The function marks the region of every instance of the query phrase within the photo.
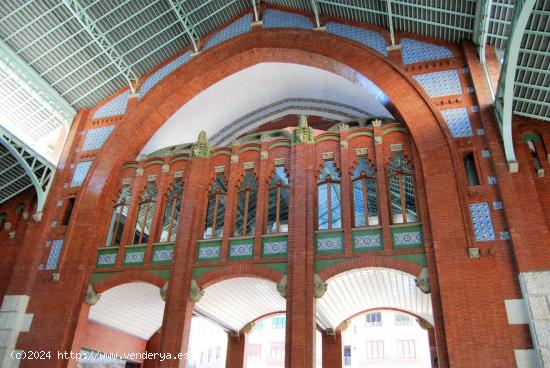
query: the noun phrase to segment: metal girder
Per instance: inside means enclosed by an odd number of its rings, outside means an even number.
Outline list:
[[[76,110],[53,88],[39,75],[37,71],[28,65],[8,44],[1,40],[0,41],[0,63],[3,63],[11,71],[50,105],[53,109],[58,111],[66,120],[68,125],[76,113]]]
[[[473,37],[472,37],[474,44],[476,44],[480,61],[482,66],[487,84],[493,100],[495,95],[487,67],[486,62],[486,46],[490,19],[490,15],[492,4],[492,0],[481,0],[477,2],[475,16]]]
[[[254,21],[257,22],[259,21],[259,14],[256,2],[256,0],[251,0],[252,6],[253,6],[254,16]]]
[[[510,172],[518,172],[518,165],[514,151],[512,135],[512,120],[515,78],[522,39],[530,16],[537,0],[518,0],[514,6],[514,10],[512,19],[510,36],[507,44],[504,62],[502,66],[496,95],[495,106],[495,112],[502,136],[505,154]]]
[[[314,13],[316,23],[316,27],[319,28],[320,28],[320,12],[317,0],[310,0],[311,7]]]
[[[106,34],[101,31],[97,25],[95,20],[90,17],[86,12],[85,8],[82,7],[77,0],[63,0],[63,2],[67,8],[71,11],[73,15],[83,27],[90,36],[107,56],[113,61],[113,63],[126,80],[134,94],[135,90],[135,85],[138,79],[137,75],[133,71],[115,48],[106,37]]]
[[[185,32],[191,41],[195,52],[198,52],[198,43],[199,39],[196,34],[194,27],[189,20],[184,9],[183,9],[181,0],[168,0],[169,3],[172,10],[176,15]]]
[[[392,1],[393,0],[386,0],[387,7],[388,21],[388,25],[390,33],[391,47],[395,46],[395,41],[393,23]]]
[[[23,169],[35,188],[37,195],[37,205],[36,212],[42,212],[45,202],[48,193],[55,173],[55,167],[45,159],[33,151],[4,128],[0,127],[0,142],[6,149],[18,162]],[[12,183],[0,187],[0,192]],[[15,181],[20,178],[16,178]]]

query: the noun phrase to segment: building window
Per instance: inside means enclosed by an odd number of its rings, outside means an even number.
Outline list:
[[[224,219],[226,202],[227,184],[223,175],[224,174],[218,174],[211,186],[208,201],[207,214],[204,235],[204,239],[219,238],[223,237]]]
[[[267,219],[267,233],[284,233],[288,232],[289,204],[289,182],[284,167],[280,166],[277,166],[270,182],[269,187],[269,194],[267,212],[268,210]]]
[[[17,220],[19,220],[21,219],[25,209],[25,204],[23,203],[19,203],[17,206],[15,211],[17,216]]]
[[[141,198],[139,205],[139,209],[134,233],[133,244],[140,244],[147,243],[149,239],[154,213],[157,194],[157,189],[154,182],[148,182],[146,189]]]
[[[539,152],[543,156],[547,154],[547,152],[542,139],[539,134],[532,132],[527,132],[522,134],[522,142],[527,145],[532,162],[536,172],[538,176],[544,176],[544,170],[542,166],[542,163],[540,159]],[[541,153],[537,148],[537,144],[543,147]]]
[[[334,164],[333,161],[325,161],[319,176],[318,181],[318,229],[322,230],[329,229],[337,229],[341,228],[341,204],[340,181],[340,177]]]
[[[352,178],[354,213],[354,223],[355,227],[360,227],[370,225],[379,225],[378,212],[377,195],[376,174],[374,169],[365,156],[359,156]]]
[[[397,355],[399,359],[416,359],[415,342],[414,340],[397,340]]]
[[[375,340],[377,341],[367,341],[366,344],[366,358],[370,360],[379,360],[384,359],[384,342],[379,340]]]
[[[247,347],[247,360],[250,361],[260,361],[261,359],[261,355],[262,345],[260,344],[248,344]]]
[[[271,342],[271,347],[270,360],[273,361],[284,361],[285,357],[285,343],[283,342],[273,342],[272,344]]]
[[[130,187],[126,185],[122,189],[118,197],[113,210],[112,216],[107,239],[106,246],[116,246],[120,245],[124,226],[127,217],[131,194]]]
[[[365,326],[368,327],[375,327],[382,326],[382,317],[381,312],[376,312],[374,313],[370,313],[365,315]]]
[[[284,329],[286,326],[286,317],[282,316],[280,317],[274,317],[272,320],[272,328],[275,329]]]
[[[395,325],[398,326],[412,326],[413,324],[412,318],[409,316],[404,314],[396,313],[395,316]]]
[[[68,198],[67,206],[66,206],[64,214],[62,221],[62,226],[66,226],[69,225],[69,224],[72,214],[75,202],[75,197],[70,197],[72,198]]]
[[[393,224],[408,223],[413,223],[418,221],[418,217],[416,207],[413,170],[411,166],[406,160],[402,152],[393,152],[392,160],[388,168],[388,183],[392,221]]]
[[[176,178],[167,195],[164,217],[160,237],[160,242],[171,242],[175,241],[179,220],[179,216],[181,208],[183,191],[183,180],[180,178]]]
[[[257,201],[257,182],[252,170],[246,170],[245,174],[240,185],[237,198],[238,198],[237,204],[235,228],[234,235],[237,236],[245,236],[254,235],[255,228]]]
[[[4,226],[7,221],[7,214],[5,213],[1,213],[0,216],[0,231],[4,230]]]
[[[468,185],[471,186],[479,185],[480,184],[476,166],[473,152],[469,152],[471,153],[466,154],[463,159],[464,163],[464,167],[465,169],[468,182]]]
[[[343,354],[344,352],[344,366],[351,366],[351,353],[352,353],[350,345],[346,345],[345,344]]]
[[[253,326],[252,332],[261,332],[263,329],[263,321],[259,321],[254,323],[254,328]]]

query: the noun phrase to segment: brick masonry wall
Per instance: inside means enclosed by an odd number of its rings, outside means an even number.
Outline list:
[[[299,63],[333,72],[354,81],[364,74],[386,93],[392,102],[389,108],[409,129],[412,145],[406,148],[414,160],[420,212],[423,223],[436,326],[436,337],[440,366],[498,367],[515,365],[513,349],[532,347],[526,325],[508,325],[503,300],[521,297],[517,277],[518,272],[548,268],[548,231],[549,191],[546,179],[534,176],[522,147],[517,148],[520,172],[512,175],[508,173],[486,89],[485,80],[472,47],[466,43],[463,48],[431,40],[454,50],[456,56],[448,60],[403,66],[399,54],[390,53],[390,61],[354,42],[323,33],[292,30],[255,30],[205,52],[171,74],[142,99],[130,98],[125,115],[95,120],[91,119],[94,110],[80,112],[73,124],[41,223],[29,223],[6,293],[31,295],[29,312],[35,314],[30,332],[19,335],[18,349],[67,350],[71,348],[85,292],[95,267],[97,248],[103,246],[114,199],[124,178],[133,178],[132,199],[136,201],[149,175],[157,175],[163,182],[162,163],[138,162],[121,169],[129,160],[133,160],[154,132],[181,106],[213,83],[256,63],[273,61]],[[185,349],[192,304],[180,302],[187,297],[195,259],[196,240],[202,236],[205,205],[204,196],[216,164],[232,168],[228,155],[220,155],[206,163],[200,159],[170,164],[171,170],[186,170],[186,196],[173,264],[170,268],[172,282],[185,287],[169,289],[164,325],[160,335],[159,350],[174,353]],[[311,283],[314,255],[299,250],[298,245],[312,244],[314,233],[313,213],[314,183],[306,177],[301,192],[293,194],[305,207],[291,215],[291,230],[289,236],[289,282],[288,309],[291,317],[287,326],[287,367],[311,366],[313,352],[314,304],[304,294],[304,286]],[[412,79],[411,75],[468,66],[468,71],[459,74],[463,87],[472,86],[476,92],[432,100]],[[468,207],[470,203],[499,201],[503,200],[504,210],[490,210],[497,237],[501,231],[510,231],[512,240],[475,242]],[[486,134],[452,140],[438,110],[466,106],[475,131],[484,128]],[[49,281],[52,271],[37,271],[47,257],[44,242],[58,238],[65,239],[58,272],[62,276],[58,282]],[[102,150],[81,152],[86,129],[110,125],[117,126]],[[295,176],[304,168],[312,174],[319,159],[318,153],[300,147],[301,153],[285,153]],[[462,154],[474,151],[482,185],[468,188],[462,162]],[[69,186],[76,163],[87,160],[94,163],[83,185],[74,189]],[[69,227],[51,226],[52,221],[59,221],[65,207],[56,204],[74,196],[76,204]],[[540,122],[526,122],[529,128],[537,128],[549,147],[548,129]],[[135,279],[135,275],[148,269],[144,266],[130,273],[120,272],[119,282]],[[123,237],[129,239],[136,213],[133,205]],[[468,258],[468,248],[478,248],[481,255],[478,259]],[[231,169],[227,178],[234,185],[240,177]],[[230,220],[223,243],[226,251],[232,224]],[[319,149],[340,152],[327,141]],[[481,151],[489,149],[490,158],[482,158]],[[227,219],[231,219],[233,204],[228,207]],[[362,257],[364,265],[372,264],[369,257]],[[489,184],[488,176],[496,177],[496,184]],[[389,135],[382,140],[389,145],[393,139]],[[64,366],[67,362],[57,361],[51,366]],[[472,106],[479,106],[479,113],[472,113]],[[116,270],[121,270],[120,252]],[[23,367],[37,366],[23,361]],[[135,176],[137,169],[143,169],[143,174]],[[71,307],[59,310],[60,303]],[[292,229],[305,229],[302,235]],[[251,153],[240,161],[251,160]],[[358,257],[347,251],[347,257]]]

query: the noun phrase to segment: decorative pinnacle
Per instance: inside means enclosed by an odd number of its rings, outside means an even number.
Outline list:
[[[294,143],[299,143],[303,142],[308,143],[313,143],[314,139],[313,130],[308,126],[307,117],[304,115],[300,115],[297,129],[293,132],[293,139]]]
[[[199,134],[197,142],[192,145],[192,157],[209,157],[210,147],[208,146],[206,133],[203,129]]]

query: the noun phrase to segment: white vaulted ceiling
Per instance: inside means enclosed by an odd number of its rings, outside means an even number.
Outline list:
[[[393,308],[409,312],[422,318],[433,324],[433,315],[430,294],[424,294],[416,287],[414,276],[398,270],[375,267],[350,270],[340,274],[328,280],[328,289],[324,296],[317,301],[317,319],[319,324],[323,329],[330,328],[336,329],[342,322],[359,313],[373,308]]]
[[[100,300],[90,308],[89,319],[93,321],[113,328],[142,339],[147,340],[161,327],[162,323],[165,302],[161,298],[159,288],[148,283],[137,282],[120,285],[110,289],[102,293]]]
[[[298,64],[280,63],[261,63],[238,72],[216,83],[203,91],[184,105],[159,129],[142,150],[141,154],[147,154],[162,148],[187,142],[195,141],[200,130],[205,130],[209,137],[217,133],[221,142],[227,143],[237,135],[244,134],[265,122],[285,115],[299,113],[323,116],[330,119],[345,120],[365,118],[372,116],[392,117],[381,102],[384,96],[369,80],[363,80],[361,86],[335,74],[319,69]],[[234,134],[226,136],[221,134],[229,125],[239,126]]]
[[[218,323],[223,327],[229,330],[236,331],[240,331],[246,324],[255,320],[260,317],[277,312],[284,312],[286,309],[286,300],[280,296],[276,289],[276,283],[259,278],[245,277],[240,277],[222,281],[206,288],[203,296],[195,306],[195,310],[198,314]]]

